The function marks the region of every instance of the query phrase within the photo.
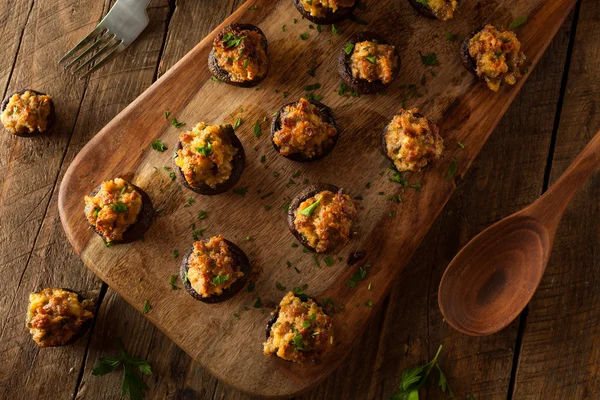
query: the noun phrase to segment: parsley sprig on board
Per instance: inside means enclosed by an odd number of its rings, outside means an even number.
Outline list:
[[[435,368],[439,371],[439,387],[444,392],[448,391],[449,396],[453,399],[455,398],[443,372],[438,363],[438,358],[443,346],[440,345],[435,356],[428,364],[421,366],[403,370],[399,390],[393,393],[390,400],[419,400],[419,391],[429,380],[431,371]]]
[[[124,396],[129,392],[129,396],[130,400],[142,400],[144,397],[144,392],[148,387],[137,373],[138,369],[144,375],[152,375],[151,366],[146,360],[129,355],[124,349],[122,343],[119,339],[120,350],[118,355],[113,357],[100,357],[99,361],[93,370],[91,375],[98,376],[103,376],[115,370],[122,365],[123,367],[123,381],[120,393]]]

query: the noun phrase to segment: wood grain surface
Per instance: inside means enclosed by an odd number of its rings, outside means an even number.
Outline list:
[[[596,351],[600,310],[591,303],[597,296],[597,258],[593,249],[598,238],[596,182],[591,182],[565,215],[543,285],[520,320],[491,337],[473,338],[459,334],[444,323],[436,304],[438,282],[448,262],[467,241],[490,224],[536,199],[546,189],[553,164],[561,173],[600,125],[597,111],[599,89],[594,83],[600,73],[597,21],[600,16],[600,4],[594,0],[583,0],[561,29],[501,121],[396,283],[343,364],[325,381],[301,399],[388,399],[397,387],[402,369],[422,363],[433,356],[440,342],[444,345],[441,361],[457,398],[494,399],[592,398],[600,386],[594,368],[600,359]],[[154,374],[144,379],[150,388],[146,397],[156,399],[250,399],[208,373],[115,292],[94,276],[72,252],[60,225],[56,208],[57,188],[73,157],[105,124],[183,56],[242,3],[238,0],[152,0],[150,10],[151,25],[129,50],[85,81],[74,80],[53,62],[92,29],[113,2],[106,0],[94,8],[86,0],[59,0],[55,3],[21,0],[0,4],[0,28],[5,45],[0,49],[0,87],[3,92],[29,86],[64,94],[77,89],[77,104],[68,107],[59,99],[59,116],[68,126],[58,137],[68,137],[55,151],[66,153],[59,163],[51,163],[54,153],[41,138],[24,141],[14,140],[0,131],[0,266],[4,274],[0,304],[0,397],[16,399],[45,398],[70,399],[120,399],[121,372],[98,378],[90,374],[99,357],[117,353],[117,336],[132,354],[149,359]],[[41,352],[33,343],[23,323],[28,293],[45,286],[68,286],[80,289],[99,304],[98,318],[91,335],[70,347]],[[56,180],[48,179],[44,190],[53,192],[44,202],[31,194],[43,175],[56,172]],[[424,399],[446,398],[434,386],[420,393]],[[39,147],[46,149],[31,165],[31,150]],[[45,68],[30,68],[31,59],[39,59]],[[389,5],[396,7],[403,2],[389,1]],[[299,21],[307,32],[309,23]],[[29,225],[11,222],[18,218]],[[376,30],[371,22],[364,29]],[[48,69],[56,76],[48,80]],[[48,24],[59,19],[60,26]],[[55,37],[52,28],[60,29]]]
[[[300,41],[298,27],[289,26],[284,33],[281,22],[291,15],[288,1],[269,3],[252,1],[222,24],[242,22],[258,24],[270,40],[271,73],[258,90],[242,90],[212,81],[205,65],[213,35],[203,40],[163,77],[98,133],[73,161],[62,182],[58,205],[67,236],[86,264],[133,305],[141,309],[146,300],[153,306],[147,317],[216,376],[251,394],[263,396],[297,395],[328,375],[341,361],[382,300],[452,192],[455,184],[444,179],[452,162],[458,164],[458,178],[465,172],[524,81],[495,95],[460,68],[456,55],[458,46],[449,44],[441,32],[432,34],[431,21],[420,19],[410,24],[402,23],[409,8],[394,15],[386,14],[381,5],[372,7],[363,15],[397,46],[403,60],[402,78],[389,88],[387,96],[363,97],[344,108],[347,99],[334,93],[340,81],[335,72],[336,58],[325,55],[339,52],[347,37],[363,29],[359,24],[340,26],[341,34],[334,35],[314,29],[307,41]],[[331,182],[364,199],[359,237],[335,258],[346,259],[351,251],[366,250],[371,291],[365,283],[352,290],[343,283],[356,271],[339,261],[332,268],[290,247],[292,240],[281,217],[283,203],[302,186],[291,179],[296,173],[312,182]],[[241,116],[247,121],[237,132],[247,149],[256,149],[238,186],[250,189],[245,197],[234,193],[212,198],[198,197],[171,182],[160,166],[170,166],[170,152],[158,153],[149,147],[157,137],[173,149],[178,133],[163,116],[164,109],[191,126],[199,120],[224,123]],[[249,128],[272,114],[284,102],[277,92],[289,90],[291,98],[299,97],[301,88],[315,80],[305,74],[314,57],[318,66],[317,80],[321,85],[325,103],[335,108],[344,134],[333,154],[322,162],[302,167],[273,156],[268,136],[254,137]],[[347,307],[335,317],[337,344],[331,356],[318,366],[296,365],[260,355],[267,315],[283,294],[275,288],[275,281],[289,287],[308,284],[310,294],[319,298],[328,297]],[[176,275],[176,263],[171,256],[174,248],[184,252],[191,244],[191,224],[202,225],[207,235],[222,234],[245,249],[256,271],[256,292],[240,295],[220,305],[200,305],[182,291],[172,292],[168,284],[168,275]],[[93,235],[81,215],[81,198],[98,182],[114,176],[126,176],[151,195],[156,208],[166,208],[166,216],[157,220],[143,242],[106,249],[102,241]],[[403,102],[417,106],[439,124],[447,145],[445,157],[423,173],[410,175],[409,182],[422,184],[423,190],[405,190],[388,179],[390,173],[376,143],[381,126]],[[507,24],[519,15],[530,15],[530,21],[518,33],[533,67],[575,2],[537,2],[516,6],[511,2],[488,4],[483,15],[481,7],[463,7],[463,17],[448,25],[461,37],[484,23]],[[424,45],[435,50],[442,65],[428,77],[417,55]],[[402,86],[421,81],[423,74],[427,82],[417,88],[425,93],[416,98],[403,94]],[[402,196],[402,206],[387,201],[379,192]],[[265,307],[245,313],[239,311],[254,304],[258,296]],[[209,210],[210,216],[205,222],[195,218],[200,210]],[[284,267],[288,261],[302,272]],[[269,159],[263,164],[258,160],[265,153]],[[464,150],[455,145],[459,140],[467,146]],[[242,313],[240,320],[233,319],[233,313]],[[266,201],[261,193],[274,193]]]

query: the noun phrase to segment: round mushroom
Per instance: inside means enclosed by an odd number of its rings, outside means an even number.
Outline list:
[[[348,18],[352,15],[359,2],[358,0],[294,0],[294,4],[303,17],[310,21],[320,25],[330,25]]]
[[[354,36],[345,44],[340,53],[338,65],[338,69],[341,76],[345,83],[354,91],[365,94],[381,92],[392,83],[399,73],[400,65],[400,58],[397,53],[395,47],[387,42],[383,37],[377,34],[369,32],[363,32]]]
[[[48,131],[52,126],[55,119],[55,107],[51,96],[45,94],[31,89],[27,89],[10,94],[2,102],[0,108],[0,119],[5,129],[12,134],[23,137],[32,137]]]
[[[176,174],[183,185],[194,192],[204,195],[215,195],[223,193],[229,190],[239,181],[245,166],[245,154],[244,149],[232,126],[228,124],[210,126],[201,121],[189,131],[180,134],[174,158]]]
[[[342,189],[330,184],[317,184],[308,187],[297,195],[290,204],[287,217],[288,226],[293,235],[309,250],[318,253],[334,253],[350,241],[358,213],[355,203]]]
[[[230,299],[244,287],[250,275],[250,266],[247,255],[237,246],[220,235],[195,242],[185,255],[182,261],[180,269],[181,278],[188,293],[196,299],[206,303],[219,303]]]
[[[224,28],[215,38],[213,42],[213,47],[209,55],[208,65],[213,76],[223,82],[240,87],[253,87],[257,85],[267,76],[269,65],[267,50],[267,39],[263,32],[256,26],[249,24],[234,24]]]
[[[85,205],[84,212],[89,224],[99,236],[101,236],[107,245],[133,242],[142,238],[149,228],[153,220],[155,212],[149,196],[141,189],[135,185],[121,178],[105,181],[92,191],[90,195],[85,197]]]
[[[461,61],[466,69],[485,82],[492,91],[497,92],[502,84],[514,85],[521,76],[521,68],[527,59],[521,49],[521,44],[514,33],[505,29],[498,29],[492,25],[487,25],[471,33],[462,43],[460,50]]]
[[[319,160],[327,156],[334,148],[338,139],[339,131],[333,111],[325,105],[316,101],[302,98],[297,102],[289,103],[283,106],[273,118],[271,126],[271,137],[275,150],[281,155],[293,161],[302,162],[307,162]]]
[[[411,5],[420,13],[428,18],[434,19],[438,19],[442,21],[446,21],[453,18],[455,12],[457,11],[459,4],[459,0],[428,0],[424,2],[423,0],[408,0]]]

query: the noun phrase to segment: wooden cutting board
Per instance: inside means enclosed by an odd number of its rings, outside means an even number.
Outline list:
[[[337,35],[327,25],[319,29],[301,18],[290,0],[248,1],[95,136],[72,162],[60,186],[59,213],[68,238],[88,267],[140,311],[147,299],[152,307],[146,317],[219,379],[255,396],[289,396],[309,389],[331,372],[343,360],[415,250],[526,79],[495,94],[461,67],[458,55],[460,41],[474,29],[488,23],[504,25],[528,15],[528,22],[516,30],[532,69],[575,4],[575,0],[516,0],[464,1],[455,20],[444,23],[419,17],[406,1],[367,1],[367,9],[356,14],[369,25],[348,21],[336,25]],[[247,153],[246,169],[236,188],[249,188],[245,196],[231,192],[213,197],[200,196],[171,181],[163,166],[173,167],[171,156],[180,132],[202,120],[210,124],[234,123],[239,116],[244,121],[237,131]],[[307,293],[319,299],[330,297],[338,310],[334,317],[337,346],[321,365],[300,365],[262,355],[266,321],[284,293],[276,287],[276,281],[289,288],[308,284]],[[334,258],[335,264],[329,267],[322,256],[316,258],[291,245],[296,242],[286,226],[284,206],[307,182],[328,182],[347,189],[361,206],[359,235]],[[178,275],[181,256],[192,244],[192,226],[205,229],[204,236],[222,234],[245,250],[255,271],[255,291],[243,291],[225,303],[210,305],[196,301],[183,290],[171,290],[169,275]],[[323,161],[301,165],[278,156],[272,147],[268,133],[271,116],[279,107],[304,95],[304,86],[321,83],[315,94],[324,96],[322,101],[334,109],[342,130],[336,149]],[[101,182],[121,175],[148,192],[156,209],[163,209],[143,241],[109,248],[89,229],[83,213],[83,197]],[[418,108],[440,126],[446,147],[443,158],[421,172],[405,175],[411,184],[421,184],[420,190],[390,181],[389,162],[380,154],[379,135],[383,126],[401,106]],[[400,76],[384,95],[345,97],[337,94],[341,81],[337,71],[337,55],[349,36],[364,30],[379,32],[396,45],[403,61]],[[241,89],[211,80],[206,61],[214,35],[225,26],[236,21],[259,25],[269,40],[270,73],[259,89]],[[362,264],[369,264],[367,275],[354,289],[345,284]],[[366,251],[363,263],[350,267],[345,263],[351,252]],[[440,66],[424,67],[419,54],[436,53]],[[166,109],[186,126],[177,129],[163,116]],[[166,143],[168,150],[161,153],[150,148],[156,138]],[[446,182],[447,173],[453,162],[458,168],[453,178]],[[263,136],[255,137],[253,127],[258,120]],[[389,195],[401,195],[402,203],[387,200]],[[207,219],[198,220],[200,210],[208,211]],[[457,36],[456,42],[446,39],[447,32]],[[316,65],[315,78],[306,73]],[[264,307],[255,308],[259,297]],[[299,36],[308,33],[307,41]]]

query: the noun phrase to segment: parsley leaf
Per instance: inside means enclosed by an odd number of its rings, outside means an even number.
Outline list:
[[[259,137],[263,134],[262,133],[259,121],[257,120],[254,125],[254,136],[258,138]]]
[[[171,275],[170,278],[170,285],[172,290],[180,290],[176,283],[177,281],[177,275]]]
[[[440,65],[439,61],[437,60],[437,56],[435,52],[430,53],[425,55],[420,52],[422,51],[419,51],[419,56],[420,54],[422,64],[425,66],[436,66]]]
[[[218,286],[229,280],[229,275],[218,275],[214,277],[213,277],[211,281],[214,286]]]
[[[120,201],[116,202],[118,203],[112,204],[110,205],[110,209],[115,212],[118,213],[124,213],[128,211],[128,208],[126,204]]]
[[[152,142],[152,149],[157,150],[155,151],[163,152],[166,148],[166,147],[162,141],[161,143],[161,141],[157,139]]]
[[[526,23],[528,18],[527,16],[522,16],[524,17],[519,18],[511,23],[509,26],[509,29],[513,30],[521,26]]]
[[[151,306],[149,302],[149,300],[146,300],[143,306],[142,310],[142,314],[146,314],[151,310]]]
[[[456,164],[455,160],[452,160],[448,171],[445,178],[446,181],[450,181],[456,172],[457,168],[457,164]]]
[[[310,217],[315,210],[317,208],[321,201],[322,197],[319,197],[316,202],[302,210],[300,213],[300,214],[305,216]]]

